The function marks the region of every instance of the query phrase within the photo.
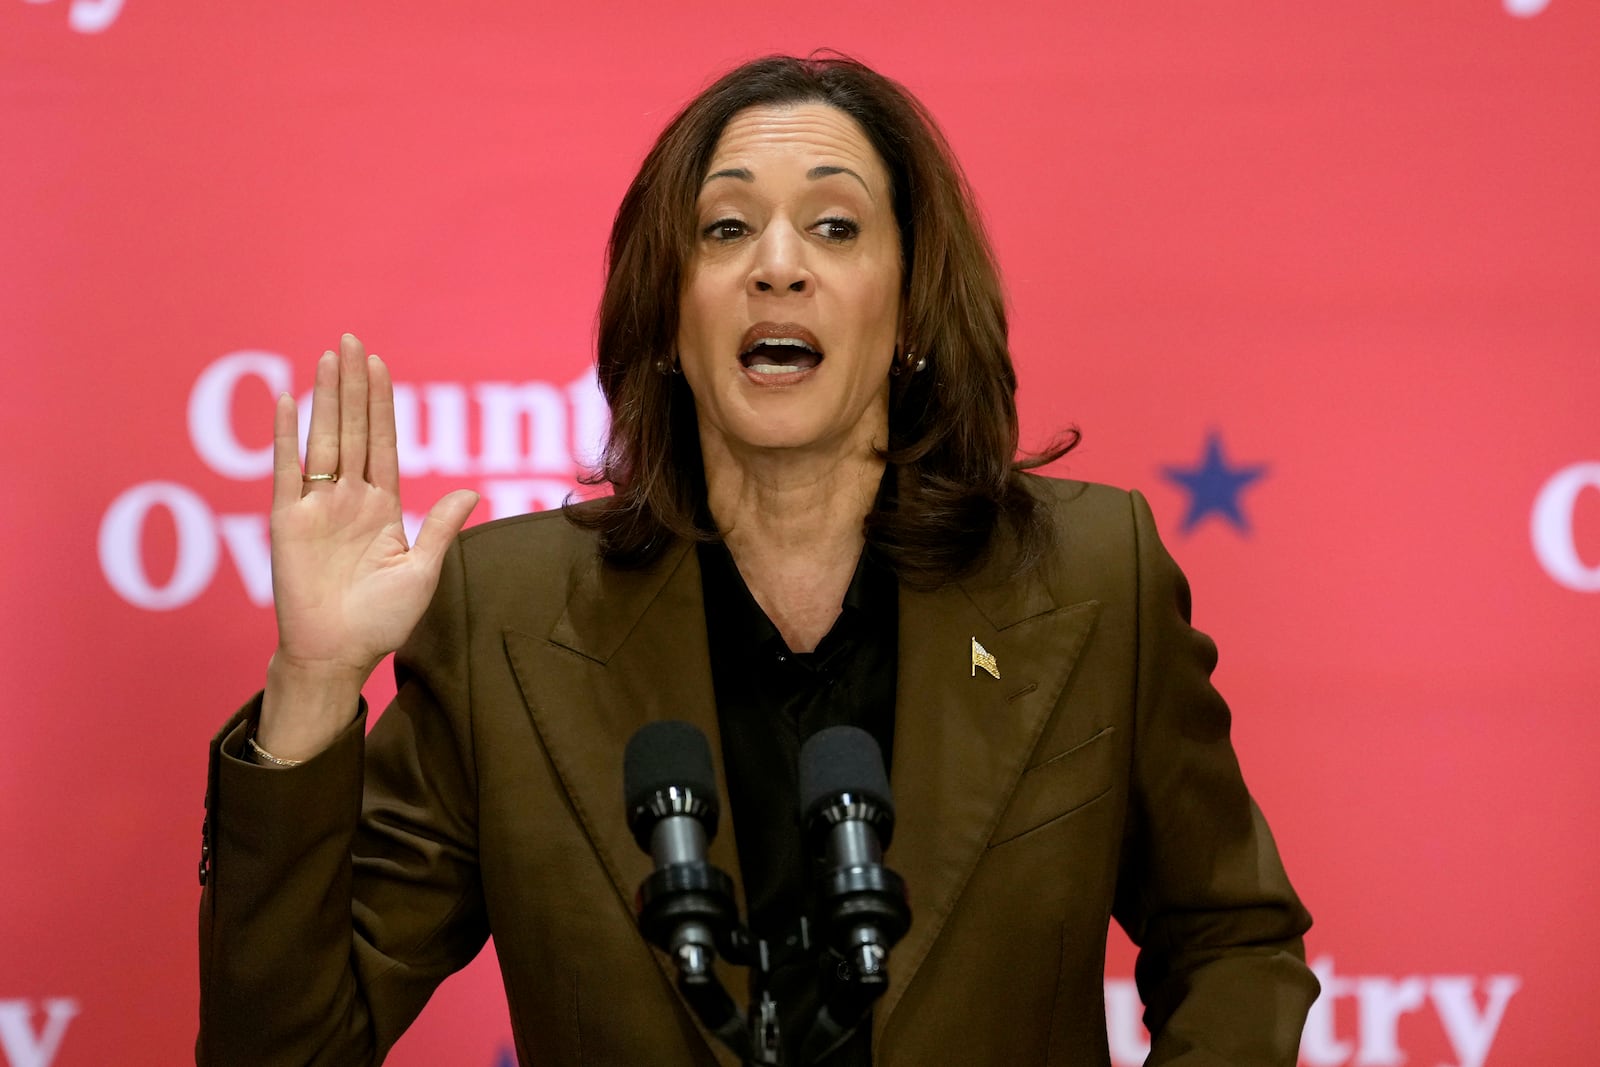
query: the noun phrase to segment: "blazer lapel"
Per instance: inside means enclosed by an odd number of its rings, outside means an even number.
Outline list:
[[[626,823],[621,763],[626,742],[640,726],[659,719],[679,719],[700,728],[709,741],[719,796],[728,797],[710,667],[699,566],[696,553],[682,542],[649,569],[628,571],[593,563],[575,579],[564,614],[547,637],[506,630],[505,644],[531,717],[584,829],[626,908],[632,913],[637,889],[653,868],[651,858],[638,848]],[[731,817],[724,811],[709,859],[733,878],[736,902],[744,898]],[[725,984],[736,997],[742,985],[735,972],[719,967]],[[652,953],[675,989],[675,971],[662,953]],[[706,1037],[719,1059],[726,1051]]]
[[[891,984],[874,1015],[875,1039],[881,1040],[884,1027],[952,912],[1028,762],[1084,645],[1099,605],[1093,602],[1058,608],[1042,581],[1005,581],[999,560],[971,581],[929,592],[901,591],[897,693],[891,780],[898,823],[885,862],[905,878],[913,905],[911,928],[890,957]],[[993,657],[999,679],[974,664],[974,639]]]

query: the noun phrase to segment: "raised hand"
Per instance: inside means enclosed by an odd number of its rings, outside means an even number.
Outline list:
[[[441,498],[427,514],[414,545],[408,546],[402,523],[392,383],[386,366],[351,334],[344,334],[337,354],[326,352],[317,365],[304,473],[298,459],[296,405],[289,395],[279,396],[275,413],[273,497],[270,522],[273,588],[279,640],[269,671],[258,734],[260,745],[283,759],[305,759],[321,750],[353,719],[362,685],[383,657],[400,645],[416,624],[436,588],[443,555],[478,500],[477,493],[460,489]]]

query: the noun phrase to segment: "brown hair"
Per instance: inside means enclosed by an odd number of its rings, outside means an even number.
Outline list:
[[[1016,380],[1008,345],[1003,295],[993,256],[964,176],[932,117],[901,85],[848,58],[830,54],[803,58],[772,56],[750,62],[724,75],[689,104],[658,138],[618,207],[608,247],[608,272],[598,318],[596,371],[613,420],[594,482],[611,482],[615,493],[593,509],[567,510],[573,521],[598,531],[604,558],[623,566],[647,564],[677,536],[706,541],[717,535],[703,526],[705,484],[693,398],[681,375],[661,373],[673,357],[685,267],[693,253],[695,196],[724,127],[738,113],[751,107],[820,102],[844,111],[858,123],[886,165],[901,243],[907,347],[928,362],[923,372],[902,371],[891,380],[887,460],[895,472],[893,489],[865,520],[865,537],[903,580],[918,586],[935,586],[969,571],[984,557],[997,527],[1006,526],[1016,535],[1019,570],[1033,564],[1049,541],[1049,520],[1027,490],[1021,471],[1056,460],[1078,443],[1071,429],[1041,454],[1019,461]]]

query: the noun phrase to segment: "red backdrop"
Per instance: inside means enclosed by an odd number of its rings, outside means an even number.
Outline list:
[[[194,916],[206,739],[258,683],[273,642],[263,538],[271,393],[307,390],[315,356],[349,328],[389,359],[413,404],[409,507],[459,484],[485,491],[477,519],[558,500],[604,421],[587,378],[604,234],[624,186],[658,128],[713,73],[761,52],[834,45],[902,79],[940,116],[979,193],[1008,280],[1027,438],[1076,422],[1087,436],[1060,473],[1144,488],[1196,589],[1196,622],[1218,639],[1243,762],[1316,923],[1308,947],[1326,986],[1302,1047],[1305,1065],[1586,1063],[1600,924],[1596,838],[1600,609],[1600,196],[1600,8],[1570,0],[1272,5],[833,5],[736,11],[723,4],[181,4],[171,0],[0,0],[0,337],[4,348],[3,711],[0,715],[0,1065],[182,1063],[196,1020]],[[509,1054],[503,998],[488,954],[442,989],[391,1062],[496,1066]],[[1142,1055],[1127,989],[1132,953],[1117,942],[1106,986],[1119,1065]]]

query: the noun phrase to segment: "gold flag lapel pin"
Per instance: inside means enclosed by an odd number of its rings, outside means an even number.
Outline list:
[[[998,681],[1000,677],[997,661],[994,655],[988,652],[974,636],[971,640],[971,676],[976,677],[977,669],[982,669]]]

